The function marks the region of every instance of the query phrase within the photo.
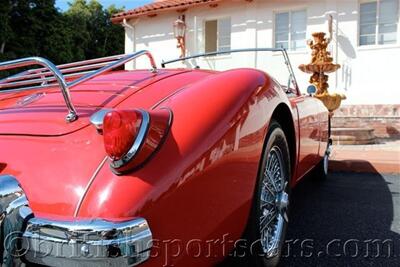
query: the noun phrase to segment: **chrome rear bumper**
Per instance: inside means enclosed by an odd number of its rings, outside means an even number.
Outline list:
[[[146,220],[140,218],[130,221],[117,223],[100,220],[68,222],[52,221],[34,218],[28,221],[26,229],[23,234],[22,243],[22,249],[26,251],[24,257],[26,261],[39,264],[53,266],[75,266],[79,265],[90,266],[134,266],[141,263],[149,258],[152,245],[152,235]]]
[[[0,266],[3,261],[6,266],[10,265],[10,257],[17,257],[26,262],[44,265],[65,267],[72,266],[136,266],[149,258],[152,245],[152,234],[146,220],[142,218],[137,218],[129,221],[119,222],[112,222],[100,219],[92,220],[60,221],[37,218],[32,215],[25,197],[15,178],[11,176],[0,176],[0,238]],[[8,238],[11,232],[18,233],[18,238]],[[17,201],[22,196],[25,201]],[[9,188],[7,192],[1,188]],[[13,185],[7,187],[4,185]]]

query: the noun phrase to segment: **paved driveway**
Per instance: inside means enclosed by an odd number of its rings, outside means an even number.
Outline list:
[[[289,229],[281,263],[282,266],[400,266],[400,177],[396,175],[364,174],[347,173],[334,173],[329,175],[327,181],[320,183],[315,182],[311,179],[307,179],[303,182],[293,191],[292,200],[292,210]],[[222,266],[244,266],[229,260]]]

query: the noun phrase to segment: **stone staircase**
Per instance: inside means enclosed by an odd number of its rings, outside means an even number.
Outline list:
[[[376,142],[376,138],[374,133],[374,129],[370,128],[332,128],[331,131],[331,137],[333,141],[334,144],[343,145],[358,145],[375,144]]]
[[[334,112],[331,124],[334,131],[335,139],[342,144],[350,143],[351,144],[368,144],[373,142],[375,136],[377,143],[381,140],[400,140],[400,104],[360,105],[344,105]]]

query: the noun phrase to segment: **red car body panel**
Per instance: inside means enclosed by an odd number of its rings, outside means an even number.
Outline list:
[[[78,121],[68,124],[64,122],[65,108],[61,94],[54,89],[0,94],[0,174],[11,174],[18,178],[29,200],[30,205],[36,217],[67,220],[98,218],[114,221],[122,221],[141,216],[148,221],[155,240],[152,257],[142,266],[161,266],[167,263],[177,266],[198,266],[211,265],[221,261],[234,246],[234,241],[240,238],[245,228],[249,215],[261,157],[270,120],[279,105],[290,111],[295,133],[295,163],[291,183],[292,187],[314,166],[321,160],[327,144],[327,130],[328,110],[316,99],[298,94],[288,97],[282,89],[273,79],[263,72],[251,69],[238,69],[230,71],[218,72],[199,70],[161,70],[156,75],[146,71],[114,72],[100,76],[73,89],[71,95],[80,116]],[[116,175],[111,171],[103,145],[103,138],[90,123],[88,117],[101,108],[127,109],[132,108],[154,109],[169,108],[174,115],[169,134],[161,148],[148,163],[134,172],[124,175]],[[212,257],[193,257],[184,252],[170,259],[166,254],[171,247],[163,245],[166,240],[177,240],[175,245],[186,245],[194,239],[205,241],[230,240],[223,246],[213,246]],[[44,95],[37,96],[38,91]]]

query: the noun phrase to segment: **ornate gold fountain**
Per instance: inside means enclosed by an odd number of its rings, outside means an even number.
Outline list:
[[[327,49],[330,39],[325,38],[325,32],[317,32],[312,34],[314,40],[311,40],[307,42],[312,51],[312,61],[308,64],[303,64],[299,66],[299,69],[306,73],[312,73],[309,82],[317,88],[316,92],[314,96],[322,101],[329,111],[331,115],[333,115],[333,111],[339,108],[342,100],[347,98],[342,94],[335,94],[337,93],[330,94],[328,91],[329,84],[328,83],[328,76],[324,73],[331,73],[336,71],[340,68],[340,64],[334,64],[330,53]]]

